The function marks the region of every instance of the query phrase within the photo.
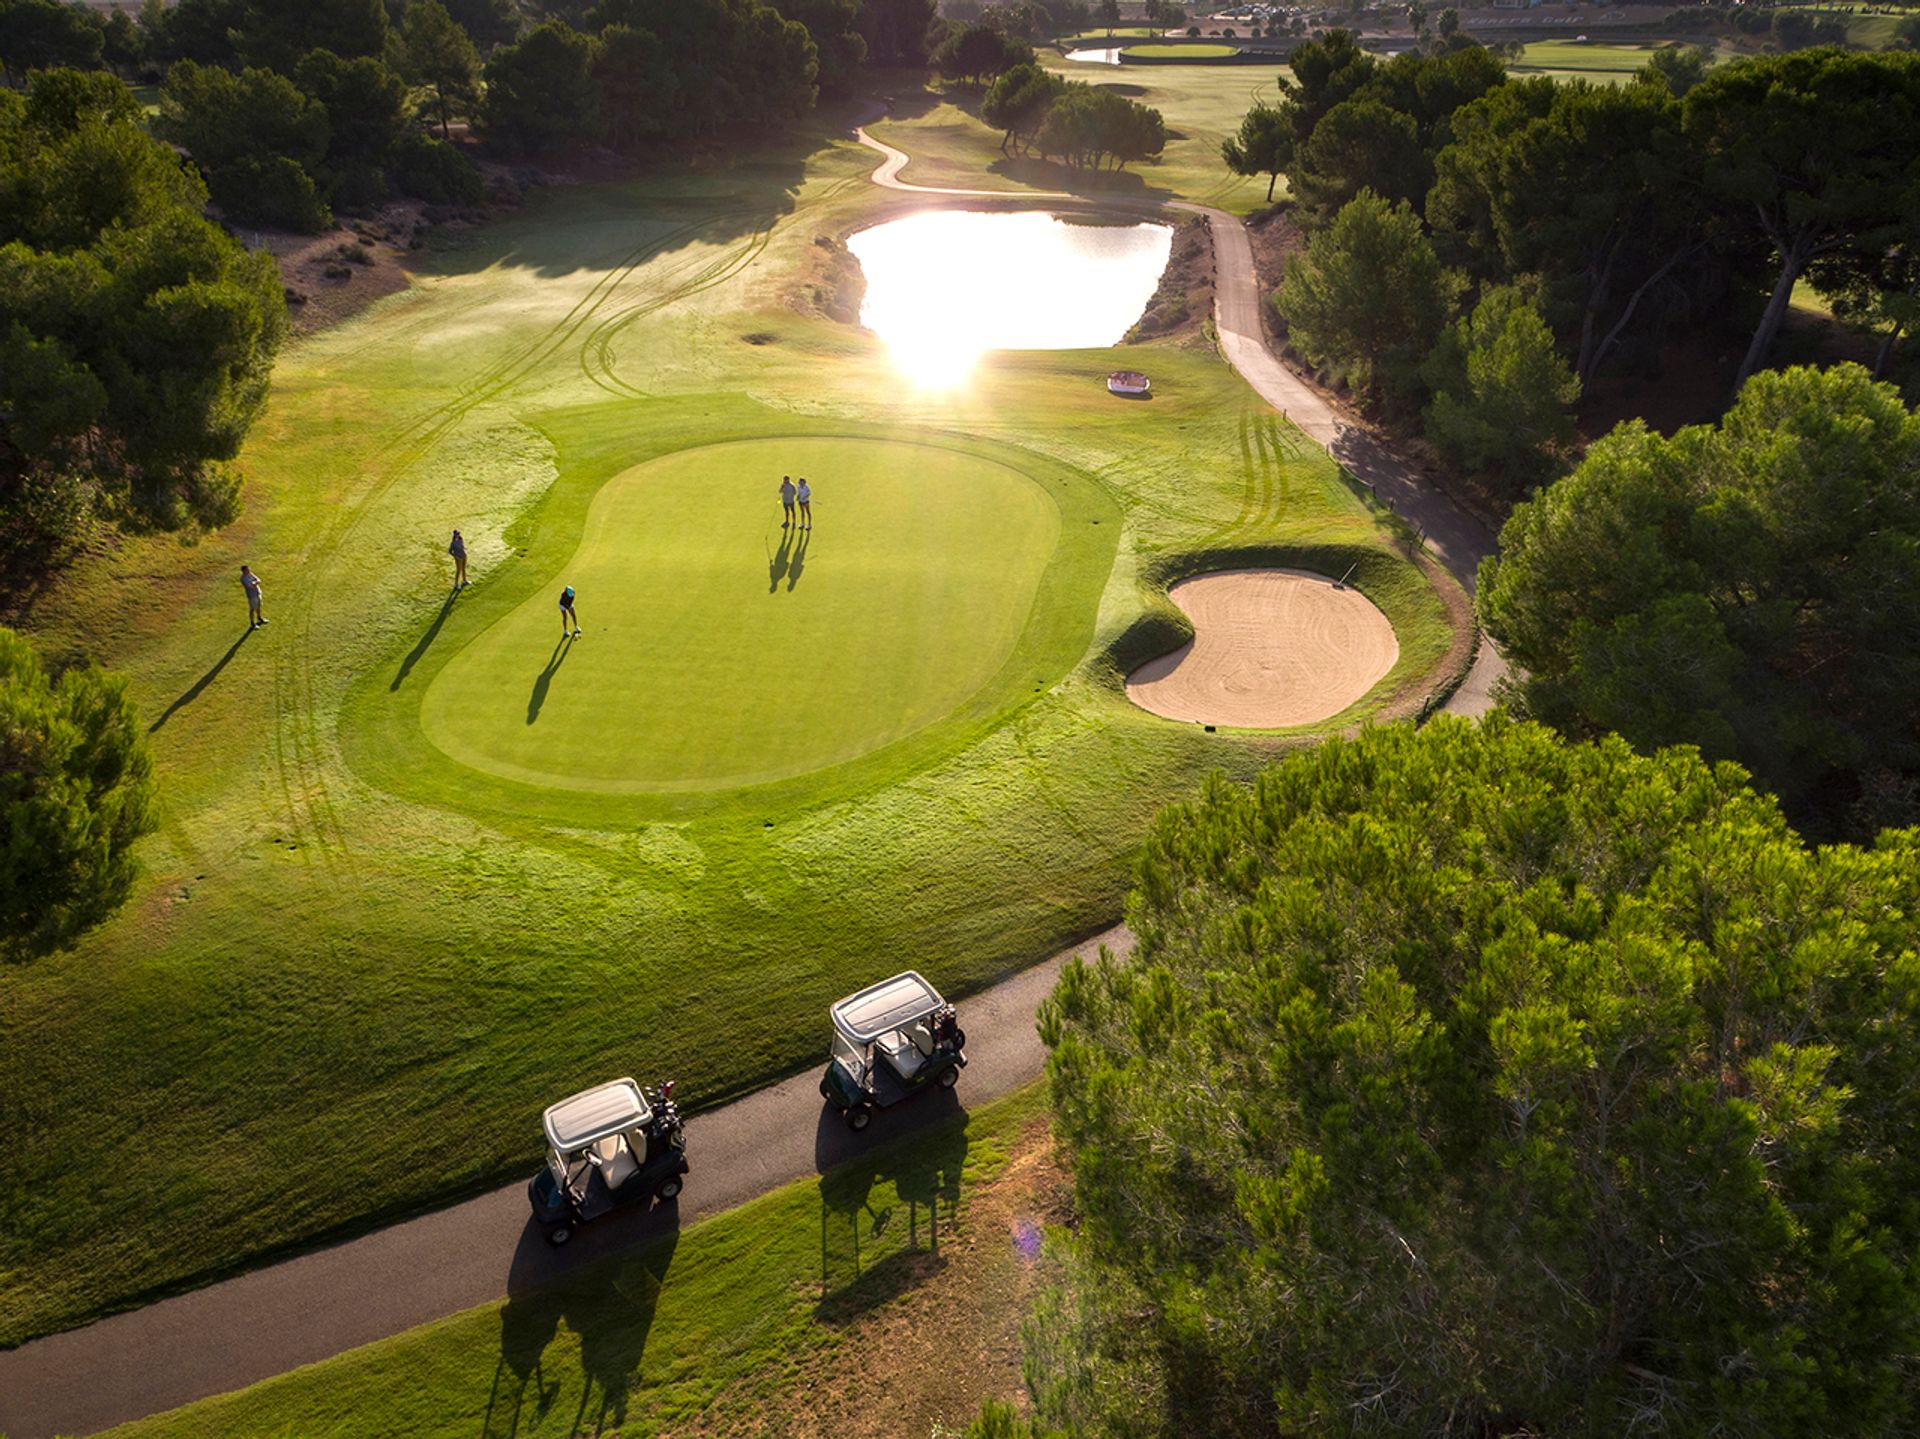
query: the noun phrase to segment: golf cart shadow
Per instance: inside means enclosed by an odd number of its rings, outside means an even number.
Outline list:
[[[616,1431],[626,1420],[629,1391],[637,1383],[658,1302],[680,1235],[677,1203],[665,1203],[644,1214],[617,1215],[616,1222],[590,1228],[566,1249],[551,1248],[539,1227],[529,1223],[509,1274],[509,1299],[501,1311],[500,1351],[481,1432],[485,1439],[503,1439],[553,1428],[550,1412],[563,1392],[577,1386],[580,1394],[568,1433],[589,1434]],[[581,1375],[572,1381],[547,1364],[547,1353],[563,1323],[578,1338]]]
[[[826,1323],[844,1323],[915,1286],[944,1264],[939,1247],[955,1233],[962,1176],[968,1149],[968,1115],[951,1090],[940,1090],[913,1107],[886,1113],[862,1134],[850,1134],[832,1105],[823,1106],[815,1141],[821,1209],[821,1293],[815,1316]]]

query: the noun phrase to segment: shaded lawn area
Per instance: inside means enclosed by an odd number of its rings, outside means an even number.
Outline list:
[[[842,1368],[889,1378],[869,1395],[867,1420],[892,1418],[895,1433],[914,1432],[938,1417],[961,1423],[983,1394],[962,1367],[977,1365],[974,1335],[1011,1333],[1026,1305],[1045,1221],[1032,1187],[995,1204],[1012,1163],[1039,1160],[1047,1145],[1044,1093],[1038,1083],[970,1114],[946,1090],[914,1101],[951,1108],[919,1134],[874,1149],[863,1158],[578,1271],[556,1285],[511,1291],[509,1297],[251,1387],[109,1431],[117,1439],[185,1439],[189,1436],[461,1436],[512,1436],[758,1432],[765,1406],[811,1405],[818,1381],[832,1393],[850,1387]],[[1002,1360],[995,1376],[1001,1398],[1018,1382],[1018,1368]],[[876,1348],[869,1337],[882,1327],[908,1341]],[[920,1412],[884,1413],[891,1392]],[[958,1412],[929,1413],[929,1389]],[[951,1306],[965,1316],[966,1333],[953,1333]],[[922,1288],[939,1296],[938,1309],[918,1302]]]

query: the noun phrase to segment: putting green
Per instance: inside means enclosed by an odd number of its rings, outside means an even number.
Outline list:
[[[425,735],[452,759],[504,778],[568,788],[619,792],[729,788],[787,778],[865,755],[935,722],[992,684],[1015,651],[1060,538],[1061,515],[1049,493],[1012,467],[960,450],[888,440],[797,436],[710,445],[668,454],[613,476],[592,500],[578,551],[552,581],[477,637],[436,676],[421,704]],[[815,489],[813,530],[783,530],[777,488],[782,474],[808,475]],[[573,584],[585,638],[560,644],[557,594]]]

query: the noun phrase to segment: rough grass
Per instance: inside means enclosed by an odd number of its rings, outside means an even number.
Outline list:
[[[909,204],[866,183],[873,159],[822,121],[820,130],[713,166],[546,194],[436,259],[418,286],[292,348],[248,448],[242,520],[198,545],[139,538],[81,568],[28,617],[36,639],[56,660],[90,656],[126,673],[153,729],[163,825],[142,851],[147,876],[125,910],[73,953],[2,973],[0,1342],[14,1342],[286,1250],[514,1178],[532,1163],[539,1106],[608,1073],[674,1071],[694,1107],[716,1103],[816,1060],[822,1006],[876,974],[911,962],[960,997],[1113,920],[1149,816],[1216,767],[1242,775],[1309,735],[1212,737],[1129,706],[1104,655],[1157,601],[1150,571],[1163,558],[1251,544],[1395,547],[1395,531],[1351,496],[1330,464],[1202,347],[997,355],[950,397],[905,388],[870,335],[814,316],[796,286],[816,243]],[[453,763],[422,737],[418,697],[469,621],[557,588],[593,489],[678,426],[721,430],[772,416],[786,433],[837,429],[1020,452],[1028,472],[1071,471],[1086,521],[1119,531],[1080,657],[916,749],[911,741],[782,785],[637,798],[532,786]],[[1366,590],[1395,622],[1408,675],[1446,654],[1440,601],[1399,562]],[[468,535],[475,586],[449,611],[446,537],[456,524]],[[263,575],[270,627],[249,636],[235,569],[245,559]],[[1120,366],[1153,373],[1151,403],[1112,400],[1101,377]],[[533,675],[501,682],[524,707]]]
[[[979,1200],[1002,1180],[1013,1157],[1044,1143],[1044,1096],[1037,1084],[975,1112],[961,1110],[862,1159],[576,1272],[551,1287],[529,1290],[239,1391],[109,1431],[117,1439],[167,1439],[206,1435],[418,1439],[618,1433],[624,1436],[755,1431],[760,1408],[836,1362],[866,1371],[899,1365],[904,1355],[868,1346],[867,1323],[913,1303],[917,1289],[937,1280],[949,1292],[987,1293],[989,1303],[970,1306],[969,1324],[1010,1328],[1024,1295],[1012,1225],[990,1230]],[[943,1315],[924,1315],[927,1333],[942,1333]],[[1019,1216],[1034,1233],[1045,1215]]]

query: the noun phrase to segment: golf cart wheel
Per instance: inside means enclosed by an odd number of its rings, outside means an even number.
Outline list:
[[[848,1125],[855,1132],[863,1131],[870,1123],[872,1119],[872,1110],[870,1106],[864,1105],[857,1105],[848,1110],[845,1117]]]
[[[668,1202],[676,1198],[683,1188],[683,1180],[681,1176],[673,1175],[663,1180],[656,1188],[654,1192],[656,1200],[663,1202]]]
[[[561,1224],[548,1231],[547,1237],[549,1244],[555,1247],[565,1246],[572,1238],[573,1232],[571,1225]]]
[[[950,1089],[956,1086],[959,1075],[958,1066],[950,1066],[941,1072],[937,1079],[940,1087]]]
[[[957,1027],[952,1031],[952,1043],[955,1050],[964,1050],[966,1043],[966,1035],[964,1030]]]

